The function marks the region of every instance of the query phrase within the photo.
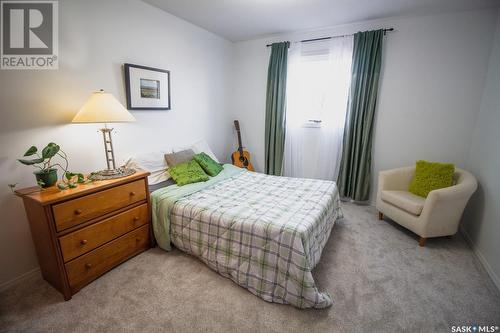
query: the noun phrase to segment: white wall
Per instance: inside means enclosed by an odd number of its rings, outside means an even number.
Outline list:
[[[255,167],[262,172],[264,168],[264,142],[265,96],[269,50],[265,45],[274,41],[295,40],[342,34],[393,26],[396,30],[385,38],[382,74],[380,84],[374,143],[374,176],[380,170],[413,164],[417,158],[454,163],[460,167],[464,166],[469,148],[474,124],[479,107],[486,75],[497,10],[488,10],[415,17],[407,17],[352,24],[316,31],[300,32],[236,43],[234,48],[232,104],[233,117],[240,120],[244,144],[253,155]]]
[[[496,284],[500,289],[500,178],[499,174],[500,166],[500,151],[499,147],[500,137],[499,127],[500,123],[500,14],[499,12],[494,43],[490,58],[488,75],[482,99],[480,111],[472,139],[472,142],[468,156],[466,166],[478,179],[479,187],[470,202],[463,219],[463,229],[471,242],[476,253],[483,262]]]
[[[131,153],[181,145],[199,138],[206,138],[220,159],[227,160],[232,124],[227,115],[227,93],[232,47],[230,42],[138,0],[77,1],[65,0],[60,2],[60,69],[56,71],[0,71],[0,212],[0,285],[38,266],[21,199],[10,193],[7,183],[19,182],[19,187],[35,185],[32,170],[15,162],[31,144],[41,147],[51,141],[58,143],[70,156],[71,170],[87,172],[104,168],[105,162],[101,138],[96,125],[74,125],[68,124],[91,92],[102,88],[112,93],[125,105],[124,84],[121,65],[126,62],[171,70],[172,111],[139,111],[133,112],[138,121],[132,124],[117,124],[114,140],[117,157],[120,162],[127,158]]]

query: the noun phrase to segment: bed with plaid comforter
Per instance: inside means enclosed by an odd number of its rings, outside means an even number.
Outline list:
[[[332,305],[330,294],[318,290],[311,272],[318,262],[335,221],[342,216],[338,192],[334,182],[328,181],[270,176],[237,168],[231,165],[224,165],[224,170],[217,176],[204,183],[199,183],[182,186],[172,185],[152,193],[153,227],[158,244],[165,250],[170,250],[170,241],[179,249],[197,257],[214,270],[267,301],[292,305],[299,308],[323,308]]]

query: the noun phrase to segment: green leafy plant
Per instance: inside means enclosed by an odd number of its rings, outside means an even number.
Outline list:
[[[61,182],[57,184],[58,188],[62,190],[69,188],[73,188],[77,187],[77,184],[82,184],[90,181],[85,178],[83,174],[70,172],[68,170],[69,163],[67,154],[55,143],[51,142],[40,152],[36,146],[31,146],[22,157],[34,157],[30,159],[18,159],[19,162],[25,165],[33,166],[38,169],[38,173],[48,173],[52,170],[59,168],[62,170]],[[43,181],[37,178],[37,183],[41,188],[45,185]],[[54,159],[58,157],[58,160]]]
[[[81,173],[74,173],[67,171],[64,173],[64,177],[63,182],[62,182],[57,185],[59,189],[63,190],[69,188],[75,188],[79,185],[77,184],[82,184],[90,182],[90,180],[85,178],[85,176]]]
[[[8,186],[14,194],[15,191],[15,187],[19,184],[18,183],[14,183],[12,184],[8,184]]]
[[[59,145],[53,143],[49,143],[42,151],[40,156],[37,146],[31,146],[25,153],[22,157],[36,156],[36,158],[30,159],[18,159],[19,162],[25,165],[30,165],[35,167],[41,170],[49,170],[56,166],[63,167],[58,163],[51,164],[53,158],[57,155],[64,159],[66,163],[66,167],[67,169],[68,162],[66,153],[60,149]]]

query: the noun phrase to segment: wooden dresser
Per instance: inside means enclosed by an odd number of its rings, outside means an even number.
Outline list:
[[[153,246],[154,240],[151,229],[151,216],[147,177],[150,173],[138,171],[133,175],[113,180],[98,181],[71,189],[61,191],[54,187],[42,190],[38,188],[28,188],[15,191],[23,199],[26,212],[29,220],[31,231],[43,277],[53,286],[63,294],[65,300],[69,300],[73,294],[92,281],[119,264]]]

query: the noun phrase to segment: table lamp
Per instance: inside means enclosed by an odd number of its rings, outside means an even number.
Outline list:
[[[136,170],[123,168],[116,168],[113,146],[111,135],[113,128],[108,128],[106,123],[127,122],[131,122],[135,121],[134,116],[126,110],[124,106],[110,93],[105,92],[101,90],[92,94],[73,119],[71,123],[104,123],[104,128],[99,129],[103,135],[104,145],[107,165],[107,169],[93,173],[90,178],[96,180],[118,178],[133,174]]]

